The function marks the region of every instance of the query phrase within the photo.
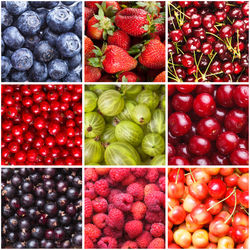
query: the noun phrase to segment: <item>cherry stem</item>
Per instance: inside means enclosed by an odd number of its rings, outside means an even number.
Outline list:
[[[175,184],[179,183],[178,182],[178,180],[180,168],[178,168],[176,178]]]
[[[236,209],[237,200],[236,193],[235,191],[234,195],[235,197],[235,201],[234,208],[231,214],[226,220],[224,223],[226,224],[230,219],[233,215]]]
[[[220,203],[226,200],[227,199],[236,192],[236,187],[234,187],[234,188],[230,195],[227,197],[216,203],[207,209],[207,211],[211,210],[211,209]]]
[[[169,4],[168,9],[169,7],[169,14],[171,18],[172,16],[170,6]],[[175,24],[173,20],[172,22],[175,30],[176,30]]]
[[[191,168],[189,168],[190,173],[194,183],[196,183],[196,181],[192,173]]]
[[[190,19],[190,17],[186,15],[186,14],[181,11],[175,6],[171,3],[169,3],[171,6],[184,15],[189,19]]]
[[[249,217],[249,214],[247,210],[246,211],[245,207],[240,204],[241,209],[244,210],[244,211]]]
[[[171,210],[173,210],[173,208],[169,203],[168,205]]]

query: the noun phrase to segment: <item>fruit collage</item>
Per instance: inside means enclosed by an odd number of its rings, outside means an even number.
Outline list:
[[[215,248],[220,249],[248,249],[249,229],[249,67],[248,61],[249,39],[249,1],[136,1],[86,1],[1,1],[1,150],[1,232],[0,241],[1,249],[31,248],[36,249],[193,249]],[[168,48],[166,52],[166,36],[168,40]],[[166,193],[166,176],[168,188]]]

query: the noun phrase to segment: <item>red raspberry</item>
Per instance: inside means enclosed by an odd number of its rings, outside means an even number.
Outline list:
[[[112,189],[108,197],[108,200],[109,204],[115,203],[114,202],[114,198],[116,194],[122,193],[122,191],[118,189]]]
[[[132,174],[130,173],[128,177],[127,177],[122,181],[122,185],[125,186],[127,186],[135,182],[136,181],[136,177]]]
[[[97,242],[96,241],[101,235],[101,230],[97,227],[95,225],[88,223],[90,224],[86,224],[85,227],[85,236],[88,236],[93,242]]]
[[[122,244],[121,249],[137,249],[138,247],[137,243],[133,241],[127,241]]]
[[[114,197],[114,203],[115,207],[125,212],[126,212],[130,211],[132,206],[133,200],[133,196],[129,194],[125,193],[119,193],[121,194],[116,194]]]
[[[159,212],[155,212],[149,211],[147,210],[145,218],[148,222],[148,223],[152,224],[154,223],[158,223],[162,222],[163,223],[165,219],[165,215],[163,211],[162,210]]]
[[[97,194],[103,197],[107,197],[108,196],[110,192],[109,185],[107,181],[108,180],[103,179],[99,179],[101,180],[96,181],[94,185],[95,191]]]
[[[122,181],[129,176],[130,172],[130,169],[128,168],[112,168],[109,173],[109,175],[111,179],[112,180],[116,182],[120,182]]]
[[[90,199],[89,198],[85,198],[85,208],[84,206],[85,210],[85,218],[88,218],[92,216],[93,210],[92,203]]]
[[[108,249],[117,248],[117,242],[115,238],[111,237],[102,237],[98,242],[97,244],[98,248],[105,249],[110,248]]]
[[[149,211],[159,212],[162,209],[160,208],[165,206],[165,194],[163,192],[157,191],[153,191],[155,192],[152,192],[146,196],[145,196],[144,200],[147,207]]]
[[[160,188],[155,184],[149,184],[145,186],[144,189],[144,196],[145,196],[150,193],[154,191],[160,191]]]
[[[91,239],[86,235],[85,236],[85,245],[84,243],[85,249],[90,249],[94,248],[94,245]]]
[[[101,229],[105,227],[106,226],[106,222],[108,215],[107,215],[103,213],[98,213],[94,215],[93,218],[93,222],[97,227]]]
[[[91,200],[95,199],[96,195],[97,196],[95,192],[94,184],[91,182],[87,182],[85,186],[85,197],[87,197],[91,199]]]
[[[119,239],[117,238],[121,238],[123,235],[123,231],[121,230],[117,230],[116,228],[112,228],[108,226],[104,228],[103,231],[104,235],[107,236],[113,237]]]
[[[149,181],[150,183],[154,183],[158,180],[159,176],[159,173],[157,169],[153,168],[149,169],[148,168],[147,176],[146,174],[145,179]]]
[[[140,236],[136,238],[136,243],[138,244],[139,248],[148,248],[148,246],[152,240],[153,238],[151,234],[147,231],[143,231],[141,235]]]
[[[85,181],[92,181],[94,182],[98,180],[98,176],[95,170],[96,169],[91,168],[87,168],[86,170],[85,168]]]
[[[158,179],[160,180],[158,180],[161,191],[165,192],[165,186],[166,188],[165,180],[165,176],[163,176]]]
[[[164,249],[165,247],[165,243],[164,239],[160,238],[156,238],[152,240],[149,245],[148,248],[155,249]]]
[[[135,202],[134,202],[132,206],[131,211],[135,220],[142,220],[144,217],[146,213],[147,207],[146,209],[146,205],[142,202],[139,201]]]
[[[140,177],[144,177],[146,174],[148,170],[149,169],[143,168],[131,168],[131,171],[134,175],[135,176],[138,178]]]
[[[143,200],[144,196],[144,190],[142,185],[138,183],[132,183],[134,184],[130,184],[127,188],[127,190],[126,190],[128,194],[131,194],[134,198],[136,200]]]
[[[96,199],[92,201],[93,208],[96,213],[102,213],[106,212],[106,211],[108,207],[108,203],[106,199],[102,197],[96,197],[98,198],[94,198]]]
[[[164,234],[165,230],[165,228],[164,224],[160,223],[155,223],[153,224],[152,225],[150,231],[151,234],[155,237],[160,237]]]
[[[110,210],[108,214],[107,223],[110,227],[115,228],[119,230],[121,230],[123,228],[124,222],[124,216],[122,211],[118,209],[114,208]]]
[[[137,237],[142,233],[143,229],[143,223],[141,221],[137,220],[133,220],[128,222],[125,224],[125,230],[128,235],[130,239],[133,239]]]

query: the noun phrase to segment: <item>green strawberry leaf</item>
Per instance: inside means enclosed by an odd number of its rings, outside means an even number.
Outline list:
[[[91,26],[97,28],[99,29],[100,28],[100,24],[98,23],[95,24]]]
[[[134,45],[131,47],[130,48],[128,51],[128,53],[132,55],[140,53],[143,47],[143,44],[138,44]]]
[[[107,34],[112,36],[114,32],[112,31],[114,30],[109,30],[108,29]]]
[[[103,39],[106,40],[107,40],[107,30],[104,30],[103,33]]]
[[[93,57],[95,58],[90,58],[88,59],[89,63],[89,65],[95,67],[102,68],[102,65],[100,61],[100,58]]]
[[[148,31],[150,26],[148,25],[144,25],[142,28],[146,31]]]
[[[92,50],[95,54],[98,58],[99,57],[103,55],[103,54],[100,48],[96,46],[93,46],[96,48]]]
[[[104,17],[104,12],[101,6],[98,4],[98,9],[99,7],[98,12],[98,16],[100,16],[100,18],[104,18],[105,16]]]
[[[163,17],[159,17],[159,18],[153,20],[153,23],[157,24],[161,24],[164,23],[165,19]]]
[[[128,79],[124,76],[126,75],[122,76],[122,82],[128,82]]]

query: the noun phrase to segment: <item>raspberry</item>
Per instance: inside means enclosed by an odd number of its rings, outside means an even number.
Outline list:
[[[91,239],[86,235],[85,238],[85,242],[84,246],[85,244],[85,249],[90,249],[94,248],[94,245]]]
[[[116,238],[117,239],[122,237],[123,236],[123,232],[122,230],[118,230],[114,228],[112,228],[108,226],[109,227],[105,227],[103,231],[104,235]]]
[[[133,220],[128,222],[125,224],[125,230],[128,235],[130,239],[134,239],[135,238],[141,234],[143,230],[143,223],[141,221],[137,220]]]
[[[144,190],[142,185],[137,183],[132,183],[134,184],[131,184],[128,186],[126,192],[127,190],[127,193],[132,195],[133,196],[135,200],[143,200],[144,196]]]
[[[112,189],[108,197],[108,202],[112,204],[113,202],[114,204],[114,199],[115,195],[121,193],[122,191],[118,189]]]
[[[110,192],[109,185],[107,181],[108,180],[103,179],[99,179],[101,180],[96,181],[94,185],[95,191],[97,194],[103,197],[107,197],[108,196]]]
[[[155,183],[157,180],[159,176],[159,173],[157,169],[153,168],[152,169],[148,169],[147,175],[145,177],[146,181],[147,180],[151,183]]]
[[[108,203],[106,199],[102,197],[96,197],[98,198],[94,198],[96,199],[92,201],[93,208],[95,212],[99,213],[103,213],[106,212],[106,211],[108,207]]]
[[[160,223],[155,223],[153,224],[152,225],[150,231],[151,234],[155,237],[160,237],[164,234],[165,230],[165,228],[164,224]]]
[[[121,249],[137,249],[138,247],[137,243],[133,241],[127,241],[122,244]]]
[[[130,169],[128,168],[112,168],[109,173],[109,175],[111,179],[112,180],[116,182],[120,182],[129,176],[130,172]]]
[[[92,203],[90,199],[89,198],[85,198],[85,208],[84,206],[85,210],[85,218],[88,218],[92,216],[93,210]]]
[[[145,196],[150,193],[154,191],[160,191],[159,187],[155,184],[147,184],[144,188],[144,196]]]
[[[165,203],[165,194],[163,192],[157,191],[153,191],[155,192],[152,192],[146,196],[145,196],[144,200],[147,207],[149,211],[159,212],[161,209],[161,207],[164,207]]]
[[[105,175],[109,173],[110,169],[111,168],[96,168],[95,170],[98,175]]]
[[[165,176],[163,176],[158,179],[160,180],[158,180],[161,191],[165,192],[165,186],[166,188],[165,180]]]
[[[138,235],[140,236],[136,238],[136,243],[138,244],[139,248],[147,248],[150,243],[151,242],[153,238],[151,234],[147,231],[143,231],[141,235]]]
[[[106,221],[108,216],[106,214],[102,213],[97,213],[99,214],[95,214],[93,217],[93,222],[97,227],[101,229],[105,227],[106,225]]]
[[[148,248],[155,249],[164,249],[165,247],[165,243],[164,239],[160,238],[156,238],[152,240],[149,245]]]
[[[133,200],[133,196],[129,194],[125,193],[119,193],[121,194],[116,194],[114,197],[114,203],[115,207],[125,212],[130,211],[132,206]]]
[[[117,248],[117,242],[115,238],[111,237],[102,237],[98,242],[97,244],[98,248],[102,248],[100,249],[107,248]]]
[[[97,227],[95,225],[88,223],[90,224],[86,224],[85,227],[85,235],[89,237],[93,242],[97,242],[96,241],[101,235],[101,230]]]
[[[128,177],[127,177],[122,181],[122,185],[125,186],[127,186],[135,182],[136,181],[136,177],[132,174],[130,173]]]
[[[146,213],[147,207],[146,209],[146,205],[142,202],[139,201],[135,202],[134,202],[132,206],[131,211],[135,220],[142,220],[144,217]]]
[[[165,174],[166,169],[164,168],[158,168],[158,172],[161,174],[162,174],[166,175]]]
[[[92,182],[87,182],[85,186],[85,197],[87,197],[91,199],[91,200],[95,199],[96,195],[97,196],[95,192],[94,185]]]
[[[152,224],[154,223],[158,223],[162,222],[163,223],[165,219],[164,220],[165,215],[164,217],[164,212],[162,210],[159,212],[155,212],[149,211],[147,210],[145,218],[146,219],[148,223]]]
[[[110,227],[115,228],[119,230],[121,230],[123,228],[124,222],[124,216],[122,211],[116,208],[114,208],[110,210],[108,215],[107,222],[107,223]]]
[[[131,171],[134,175],[135,176],[138,178],[139,177],[144,177],[146,174],[148,170],[149,169],[143,168],[131,168]]]
[[[98,180],[98,176],[95,170],[96,169],[91,168],[87,168],[86,170],[85,168],[85,181],[92,181],[94,182]]]

